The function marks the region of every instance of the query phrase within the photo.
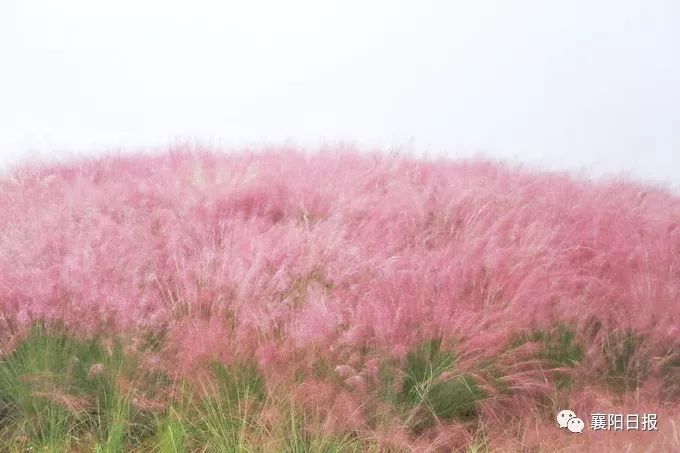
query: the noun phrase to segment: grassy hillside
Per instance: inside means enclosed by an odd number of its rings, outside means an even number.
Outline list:
[[[0,450],[97,451],[584,451],[670,451],[680,448],[680,198],[662,189],[620,181],[590,183],[562,174],[533,172],[482,161],[431,161],[337,150],[311,155],[289,150],[260,153],[223,154],[193,150],[175,150],[159,156],[123,156],[16,168],[0,182]],[[556,427],[555,414],[568,407],[590,424],[589,413],[657,413],[659,432],[567,432]]]

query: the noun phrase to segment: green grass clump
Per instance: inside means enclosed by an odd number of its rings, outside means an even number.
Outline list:
[[[316,452],[339,453],[344,452],[351,453],[355,452],[376,451],[370,444],[362,441],[351,433],[332,435],[322,433],[304,428],[309,427],[303,411],[296,410],[293,408],[288,408],[288,415],[283,425],[273,437],[277,438],[281,441],[271,450],[292,453],[307,453]]]
[[[663,378],[662,396],[667,401],[674,403],[680,401],[680,350],[676,349],[674,352],[669,353],[662,366],[661,370]]]
[[[552,367],[568,366],[572,367],[582,362],[584,358],[584,350],[582,345],[578,342],[574,330],[564,324],[560,324],[549,330],[535,329],[528,333],[524,333],[514,336],[510,342],[510,347],[517,347],[529,342],[540,343],[541,349],[537,356]]]
[[[649,365],[648,361],[641,352],[641,348],[644,343],[644,337],[629,329],[622,331],[614,331],[607,335],[603,344],[603,352],[607,365],[607,375],[606,380],[610,387],[621,393],[637,389],[641,383],[649,373]]]
[[[512,337],[509,343],[510,348],[515,348],[527,343],[538,343],[540,348],[536,356],[540,361],[542,365],[550,369],[557,369],[572,368],[582,363],[585,357],[585,351],[574,330],[563,324],[559,324],[551,329],[535,329],[529,332],[518,334]],[[555,384],[559,389],[574,385],[573,374],[565,370],[553,370],[553,376]]]
[[[437,338],[423,343],[408,353],[403,368],[404,378],[400,396],[401,401],[411,408],[409,417],[412,428],[417,432],[427,428],[437,420],[473,420],[476,416],[476,404],[485,397],[485,393],[472,375],[466,373],[458,374],[454,373],[457,360],[457,356],[451,351],[443,349],[441,339]]]
[[[119,383],[139,380],[143,374],[134,354],[124,352],[121,344],[109,341],[107,346],[99,339],[78,339],[64,333],[59,329],[36,325],[12,353],[0,359],[0,444],[13,445],[18,442],[26,448],[67,451],[82,443],[84,438],[91,439],[96,451],[111,452],[123,451],[125,443],[132,444],[141,442],[154,432],[152,415],[130,407],[131,389],[123,387]],[[163,380],[147,372],[142,378],[160,393],[165,390],[159,384]]]
[[[251,436],[257,425],[257,418],[265,397],[264,382],[255,364],[245,362],[228,366],[216,362],[212,367],[214,382],[202,389],[203,397],[185,407],[188,435],[195,448],[205,448],[209,451],[225,452],[250,450]]]
[[[536,332],[537,340],[544,342],[544,349],[540,355],[541,358],[556,366],[574,366],[582,362],[584,358],[584,350],[582,345],[577,341],[575,332],[569,328],[563,325],[559,325],[553,332]]]
[[[158,453],[179,453],[187,451],[187,434],[185,426],[182,419],[175,409],[171,407],[166,416],[158,420],[158,425],[157,430],[158,436],[156,441]]]
[[[49,335],[44,333],[40,327],[35,327],[29,335],[12,354],[0,360],[0,400],[4,409],[0,425],[4,434],[21,438],[27,437],[38,447],[58,445],[65,446],[82,431],[97,421],[97,407],[91,400],[92,396],[98,397],[106,394],[109,389],[106,380],[88,377],[89,367],[106,359],[103,349],[92,343],[73,340],[63,335]]]

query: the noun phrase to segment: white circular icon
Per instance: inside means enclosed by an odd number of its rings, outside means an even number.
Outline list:
[[[585,425],[583,420],[577,417],[574,417],[569,419],[567,426],[568,430],[573,433],[581,433],[583,430]]]

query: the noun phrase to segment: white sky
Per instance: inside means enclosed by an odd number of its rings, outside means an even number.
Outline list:
[[[639,0],[370,1],[169,1],[121,0],[106,2],[90,0],[0,0],[0,164],[6,165],[28,156],[154,147],[186,139],[232,146],[289,141],[308,147],[344,139],[365,146],[403,146],[419,152],[463,155],[481,151],[490,156],[556,168],[585,169],[593,174],[629,171],[635,178],[680,185],[680,0]]]

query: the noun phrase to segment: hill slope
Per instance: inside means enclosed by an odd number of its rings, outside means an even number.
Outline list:
[[[37,323],[86,341],[116,338],[151,361],[174,381],[194,378],[217,363],[227,367],[252,361],[271,394],[279,386],[289,389],[290,398],[326,436],[351,433],[376,448],[449,448],[483,444],[489,448],[516,449],[518,445],[577,445],[587,442],[622,442],[630,436],[588,432],[576,440],[553,427],[552,417],[564,405],[582,414],[607,410],[637,408],[677,417],[680,358],[680,198],[662,190],[621,181],[588,183],[560,174],[530,172],[482,161],[429,161],[337,151],[311,155],[289,150],[255,154],[227,154],[184,150],[157,156],[108,157],[59,165],[22,167],[0,182],[0,322],[8,356],[31,335],[27,329]],[[652,437],[658,442],[672,442],[669,423],[665,436]]]

